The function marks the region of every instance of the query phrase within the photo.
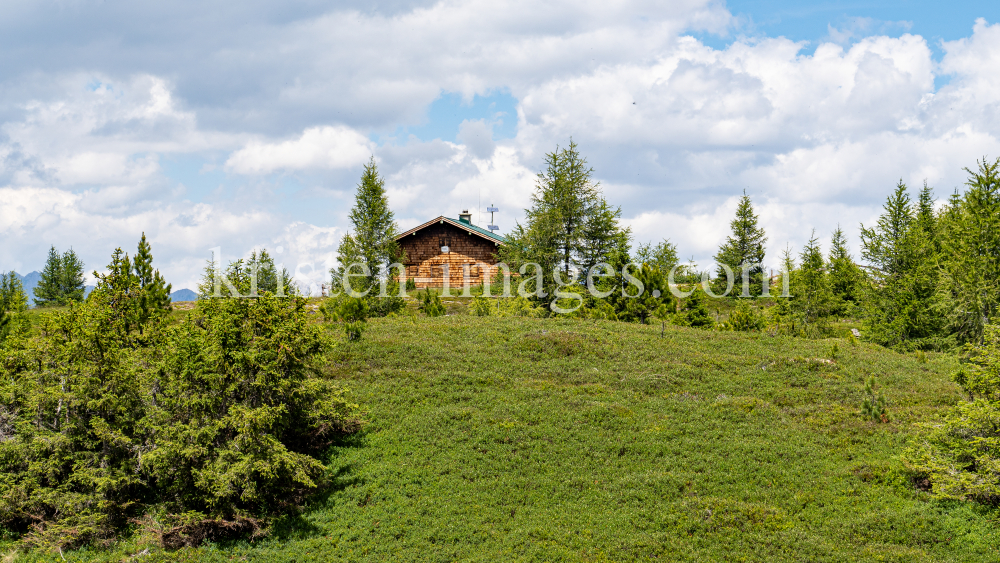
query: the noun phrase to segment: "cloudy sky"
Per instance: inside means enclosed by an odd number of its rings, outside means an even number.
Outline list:
[[[75,249],[91,269],[103,269],[116,245],[132,252],[142,231],[150,238],[158,266],[176,288],[193,287],[213,247],[229,260],[266,246],[304,281],[320,281],[333,260],[363,163],[373,154],[386,178],[392,206],[403,230],[436,216],[498,205],[501,234],[521,218],[545,153],[573,139],[588,159],[609,200],[621,207],[639,242],[669,238],[683,255],[707,263],[726,233],[739,194],[751,194],[768,234],[770,263],[787,244],[799,248],[814,227],[824,241],[839,222],[849,233],[856,254],[858,223],[871,223],[898,178],[917,189],[926,180],[942,199],[961,186],[977,158],[1000,156],[1000,27],[994,3],[893,0],[800,2],[779,0],[721,2],[711,0],[534,2],[493,0],[404,2],[232,1],[6,0],[0,32],[0,270],[40,270],[49,246]]]

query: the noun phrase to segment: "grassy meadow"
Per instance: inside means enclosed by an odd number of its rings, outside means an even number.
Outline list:
[[[962,396],[949,376],[957,361],[949,355],[906,355],[843,339],[815,340],[665,327],[612,322],[553,319],[472,317],[453,301],[449,316],[434,318],[408,316],[370,321],[361,343],[340,342],[323,369],[366,409],[364,430],[336,445],[328,455],[336,485],[295,518],[282,521],[270,538],[257,542],[237,541],[164,552],[140,534],[107,550],[83,549],[62,554],[65,561],[649,561],[997,561],[1000,557],[999,513],[974,504],[936,501],[910,481],[899,458],[908,444]],[[865,377],[875,375],[890,404],[892,422],[878,425],[859,416]],[[18,561],[52,560],[53,554],[16,555]]]

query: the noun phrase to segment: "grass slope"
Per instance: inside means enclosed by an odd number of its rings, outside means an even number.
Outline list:
[[[237,542],[167,553],[155,550],[135,561],[174,560],[234,561],[633,561],[997,561],[1000,536],[994,528],[996,513],[968,503],[941,503],[914,488],[900,471],[899,454],[916,433],[915,423],[932,421],[961,396],[947,375],[954,367],[951,357],[931,354],[927,363],[869,345],[670,328],[661,340],[659,326],[546,319],[450,317],[374,320],[361,343],[341,345],[328,368],[368,410],[366,430],[335,448],[329,460],[338,485],[302,515],[281,525],[275,537],[256,544]],[[858,417],[864,378],[873,373],[890,400],[894,422],[876,425]],[[120,560],[142,548],[135,539],[110,552],[67,552],[66,560]]]

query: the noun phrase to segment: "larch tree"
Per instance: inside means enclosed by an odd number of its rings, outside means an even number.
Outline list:
[[[620,225],[621,208],[610,206],[601,193],[599,184],[593,179],[593,170],[579,153],[577,145],[571,140],[567,147],[545,154],[545,170],[538,174],[530,208],[525,210],[526,221],[524,225],[517,223],[507,236],[507,243],[500,248],[499,258],[516,269],[531,263],[538,264],[541,268],[538,278],[542,283],[526,288],[540,299],[551,296],[556,286],[554,273],[561,270],[562,281],[568,281],[571,271],[579,273],[581,279],[598,263],[610,264],[618,269],[627,262],[631,230]],[[525,273],[534,279],[536,273],[529,270]]]

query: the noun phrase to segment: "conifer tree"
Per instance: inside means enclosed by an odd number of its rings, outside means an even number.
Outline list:
[[[19,313],[28,309],[28,298],[24,291],[22,282],[14,272],[11,271],[4,274],[0,274],[0,309],[15,313]]]
[[[372,288],[379,283],[381,269],[403,259],[402,252],[395,238],[398,232],[393,213],[389,207],[384,180],[379,174],[376,162],[373,156],[365,166],[360,182],[357,187],[354,206],[349,214],[352,230],[344,235],[338,249],[339,267],[331,271],[334,285],[338,285],[347,267],[353,264],[365,264],[369,269],[369,274],[366,279],[351,277],[359,285],[353,289],[362,292]],[[355,270],[352,274],[361,273]]]
[[[164,279],[158,271],[153,269],[151,248],[143,231],[133,263],[133,268],[140,288],[144,293],[142,300],[143,315],[148,318],[154,311],[167,311],[171,309],[170,293],[172,288],[172,284],[166,284]]]
[[[568,147],[546,154],[544,171],[538,174],[530,208],[525,210],[526,224],[517,223],[507,237],[507,244],[500,248],[499,258],[516,269],[527,263],[539,263],[543,272],[541,294],[543,299],[553,295],[556,284],[553,274],[557,269],[562,271],[561,277],[566,281],[571,270],[579,271],[581,280],[596,263],[607,263],[620,269],[627,262],[631,230],[620,225],[621,208],[610,206],[602,195],[598,183],[592,179],[593,170],[579,153],[576,144],[571,140]],[[606,284],[620,284],[620,280],[605,279]]]
[[[829,256],[829,271],[831,291],[833,296],[833,312],[839,314],[848,314],[860,301],[860,285],[864,274],[854,261],[847,246],[847,240],[839,224],[831,239],[831,248]]]
[[[45,265],[40,275],[40,279],[33,291],[35,305],[41,307],[60,305],[62,297],[61,283],[62,277],[62,261],[60,256],[55,247],[51,245]]]
[[[790,246],[786,246],[782,251],[782,274],[779,283],[783,284],[785,279],[789,279],[788,296],[783,296],[785,287],[776,288],[775,305],[767,311],[775,328],[795,334],[795,321],[791,304],[795,294],[791,285],[791,281],[796,275],[797,268],[793,251]]]
[[[968,190],[963,194],[954,194],[940,216],[937,227],[940,231],[939,239],[948,243],[941,245],[942,282],[939,286],[946,309],[950,330],[961,341],[975,344],[982,343],[984,326],[1000,314],[1000,158],[990,163],[983,158],[976,171],[965,169],[970,176],[966,183]]]
[[[61,261],[61,273],[60,288],[62,296],[61,304],[67,304],[71,302],[82,302],[85,296],[84,264],[71,248],[62,254]]]
[[[750,198],[744,193],[739,203],[735,217],[731,223],[732,234],[721,247],[714,258],[718,266],[714,291],[719,294],[726,290],[727,282],[727,275],[722,265],[728,265],[732,270],[735,278],[732,296],[740,296],[745,263],[749,274],[749,291],[752,296],[761,295],[764,274],[762,264],[765,254],[765,244],[767,240],[764,230],[758,224],[758,217],[755,213]]]
[[[804,247],[800,256],[801,263],[792,276],[791,290],[793,295],[791,306],[797,317],[801,322],[803,330],[812,331],[818,330],[822,331],[827,328],[827,318],[830,314],[832,293],[824,259],[814,230],[810,239]]]
[[[635,261],[640,264],[647,263],[658,268],[666,276],[672,268],[679,263],[676,245],[665,239],[654,246],[651,242],[638,245],[635,252]]]
[[[932,235],[916,220],[920,205],[915,206],[907,193],[907,186],[900,180],[892,195],[888,197],[876,226],[871,228],[861,227],[863,257],[871,265],[870,278],[865,290],[864,309],[866,336],[872,341],[886,346],[907,349],[926,347],[940,333],[940,316],[935,313],[935,291]]]

